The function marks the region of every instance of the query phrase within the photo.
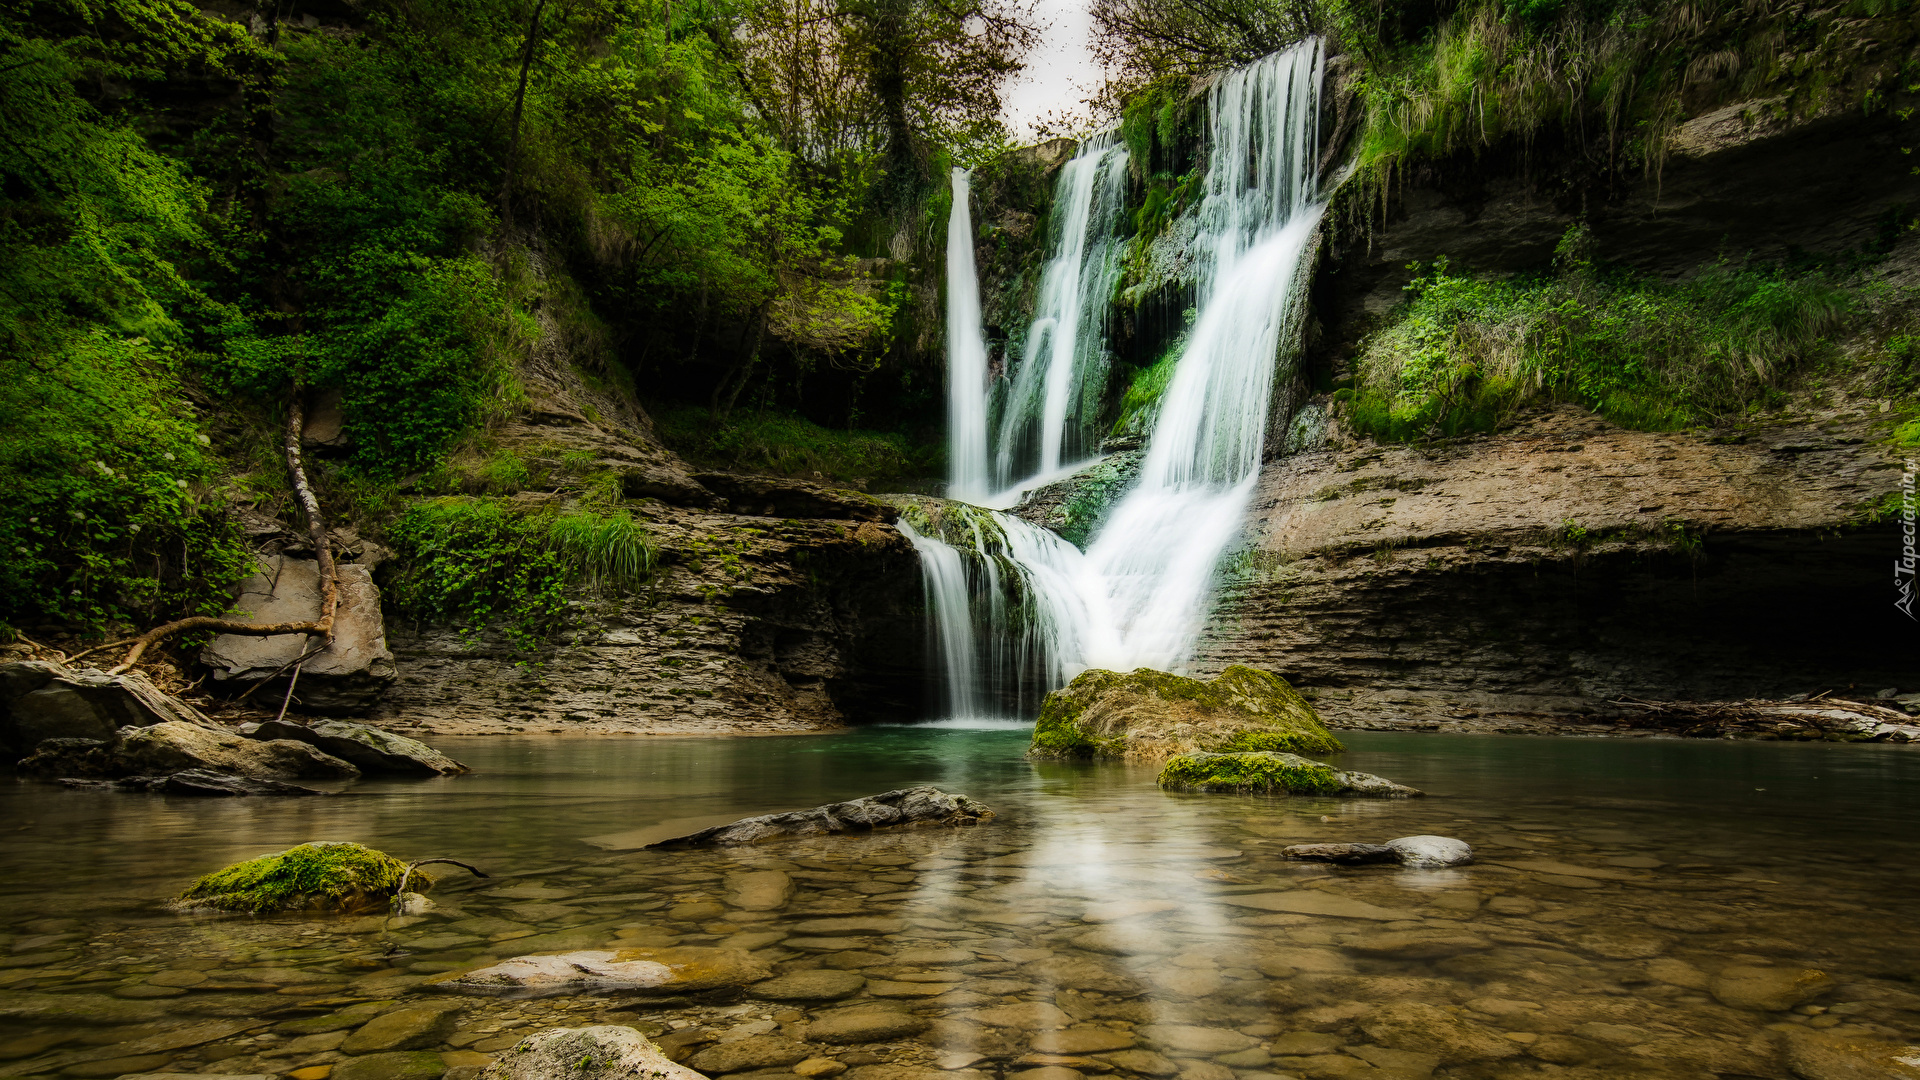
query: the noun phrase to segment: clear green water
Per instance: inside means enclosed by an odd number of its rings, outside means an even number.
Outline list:
[[[1169,1061],[1189,1080],[1267,1080],[1272,1076],[1447,1075],[1742,1076],[1793,1076],[1793,1039],[1904,1043],[1920,1034],[1920,947],[1907,931],[1920,915],[1920,752],[1888,747],[1353,734],[1341,763],[1428,790],[1420,801],[1292,799],[1161,793],[1148,767],[1026,762],[1024,731],[878,728],[845,735],[768,739],[440,739],[475,774],[427,781],[359,781],[334,798],[211,800],[78,792],[28,782],[0,786],[0,911],[0,1075],[110,1076],[129,1071],[270,1072],[331,1063],[352,1074],[357,1056],[267,1028],[363,1000],[414,1002],[426,977],[537,950],[625,944],[748,948],[775,972],[834,966],[866,975],[867,989],[839,1004],[759,1002],[751,989],[663,1006],[585,996],[526,1002],[468,999],[457,1031],[427,1047],[460,1074],[535,1026],[596,1020],[715,1029],[757,1022],[795,1039],[834,1007],[908,1010],[933,1026],[875,1046],[814,1045],[858,1069],[953,1065],[1011,1075],[1066,1035],[1019,1027],[1000,1007],[1051,1005],[1056,1022],[1159,1058],[1085,1056],[1076,1072],[1144,1076]],[[410,859],[448,854],[494,872],[488,883],[446,878],[432,916],[394,931],[406,955],[383,958],[377,920],[184,918],[159,903],[201,871],[312,839],[354,839]],[[976,797],[999,813],[981,828],[786,842],[730,851],[660,853],[636,845],[739,816],[810,806],[923,782]],[[1441,872],[1331,868],[1280,859],[1290,842],[1385,839],[1424,832],[1461,837],[1477,847],[1478,866]],[[763,914],[728,909],[724,875],[750,867],[788,870],[799,888],[787,909]],[[1769,1009],[1712,983],[1743,972],[1822,972],[1805,1002]],[[805,921],[837,914],[895,918],[902,929],[843,941],[807,935]],[[1166,1025],[1216,1029],[1234,1049],[1204,1049]],[[966,964],[903,962],[928,948],[970,950]],[[211,1022],[237,1027],[209,1040],[181,1036]]]

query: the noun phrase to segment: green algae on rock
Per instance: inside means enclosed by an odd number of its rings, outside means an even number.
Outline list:
[[[1157,779],[1161,788],[1215,792],[1394,797],[1420,796],[1423,792],[1372,774],[1343,770],[1290,753],[1261,752],[1199,753],[1182,754],[1168,761]]]
[[[1065,687],[1048,695],[1041,708],[1029,754],[1038,757],[1121,757],[1138,760],[1158,760],[1195,752],[1255,752],[1338,753],[1345,747],[1325,729],[1311,705],[1279,675],[1235,664],[1208,682],[1144,668],[1126,673],[1095,669],[1083,672]]]
[[[313,842],[232,865],[198,879],[172,902],[179,909],[214,909],[258,914],[300,910],[354,913],[380,910],[389,904],[407,871],[408,864],[394,857],[353,842]],[[433,879],[416,869],[407,883],[411,890],[424,891]]]

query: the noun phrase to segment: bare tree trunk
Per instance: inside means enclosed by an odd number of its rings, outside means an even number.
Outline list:
[[[524,102],[542,14],[546,0],[538,0],[529,24],[522,51],[521,66],[510,122],[511,132],[504,175],[498,198],[504,227],[510,231],[513,226],[510,192],[515,172]]]
[[[318,502],[307,479],[301,456],[301,443],[304,431],[303,389],[296,384],[291,398],[286,444],[286,455],[292,485],[307,515],[310,536],[315,548],[322,591],[320,618],[316,621],[269,624],[255,624],[205,616],[189,617],[154,628],[136,638],[101,646],[73,655],[68,662],[93,652],[132,643],[133,647],[121,664],[109,670],[109,674],[120,674],[132,668],[153,645],[175,635],[189,631],[206,630],[254,636],[272,636],[294,633],[322,636],[322,647],[331,643],[338,602],[337,576],[328,532]]]

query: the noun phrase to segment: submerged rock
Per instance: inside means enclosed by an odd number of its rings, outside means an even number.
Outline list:
[[[173,774],[157,776],[135,776],[112,780],[97,780],[64,778],[60,781],[67,786],[75,788],[213,797],[235,797],[261,795],[276,796],[322,796],[328,792],[272,780],[234,776],[202,770],[185,770]]]
[[[993,811],[965,795],[948,794],[930,786],[919,786],[799,811],[753,817],[648,845],[652,848],[741,845],[779,838],[865,832],[881,828],[924,826],[971,826],[993,818]]]
[[[306,743],[369,772],[392,772],[422,774],[453,775],[471,771],[465,765],[416,740],[364,724],[333,720],[317,720],[307,725],[278,719],[261,724],[246,733],[249,738],[260,740],[291,740]]]
[[[177,897],[173,905],[182,910],[207,909],[261,913],[302,910],[353,913],[377,911],[387,907],[406,875],[407,864],[394,857],[354,842],[313,842],[229,866],[198,879]],[[425,890],[433,879],[416,869],[407,880],[410,890]]]
[[[1322,725],[1312,707],[1279,675],[1235,664],[1208,682],[1142,668],[1126,674],[1096,669],[1081,673],[1066,687],[1047,695],[1035,727],[1030,755],[1040,757],[1122,757],[1137,760],[1161,760],[1181,754],[1255,752],[1334,753],[1344,748]]]
[[[1342,770],[1289,753],[1265,752],[1238,752],[1234,753],[1187,753],[1169,760],[1159,775],[1158,783],[1164,788],[1210,792],[1268,793],[1316,795],[1350,795],[1380,797],[1413,797],[1424,793],[1371,774]]]
[[[1833,987],[1835,981],[1824,972],[1812,969],[1734,965],[1722,969],[1709,983],[1709,992],[1723,1004],[1735,1008],[1757,1011],[1785,1011],[1810,1000]]]
[[[1354,865],[1396,862],[1400,859],[1395,850],[1385,845],[1354,843],[1313,843],[1290,845],[1282,850],[1282,857],[1292,859]]]
[[[769,978],[772,970],[763,959],[741,950],[706,947],[671,947],[580,951],[522,956],[474,970],[450,973],[428,981],[435,989],[484,994],[520,993],[532,995],[595,990],[644,990],[671,993],[702,991],[743,986]]]

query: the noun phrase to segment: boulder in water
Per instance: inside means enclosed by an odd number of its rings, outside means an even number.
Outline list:
[[[390,772],[420,774],[453,775],[470,771],[467,766],[416,740],[364,724],[333,720],[318,720],[305,724],[275,719],[243,732],[255,740],[291,740],[306,743],[369,772]]]
[[[548,1029],[527,1037],[485,1067],[478,1080],[667,1080],[707,1080],[702,1074],[677,1064],[636,1029],[625,1026],[601,1025],[578,1028]]]
[[[1322,724],[1310,704],[1279,675],[1235,664],[1208,682],[1144,668],[1126,674],[1098,669],[1083,672],[1067,686],[1048,695],[1037,720],[1029,754],[1038,757],[1119,757],[1150,762],[1192,753],[1337,753],[1344,748]]]
[[[1341,843],[1292,844],[1282,850],[1283,857],[1297,860],[1330,862],[1348,865],[1394,863],[1411,868],[1422,869],[1446,868],[1471,864],[1474,858],[1472,848],[1463,841],[1448,837],[1424,835],[1398,838],[1383,844]]]
[[[930,786],[919,786],[799,811],[753,817],[648,845],[652,848],[741,845],[782,838],[865,832],[876,829],[921,826],[973,826],[994,817],[992,811],[966,795],[948,794]]]
[[[176,898],[173,906],[183,910],[206,909],[260,913],[303,910],[360,913],[385,909],[406,878],[410,891],[429,888],[432,878],[417,869],[408,878],[406,862],[354,842],[313,842],[232,865],[198,879]]]
[[[235,797],[259,795],[286,796],[315,796],[329,794],[319,790],[268,779],[260,779],[228,775],[202,770],[185,770],[161,776],[135,776],[114,780],[94,780],[62,777],[61,783],[76,788],[211,797]]]
[[[742,986],[769,978],[772,972],[764,960],[746,951],[712,947],[669,947],[574,951],[565,953],[524,955],[471,971],[451,973],[431,979],[428,984],[437,989],[483,994],[513,994],[532,995],[616,990],[667,993],[695,992]]]
[[[1292,754],[1271,752],[1248,752],[1240,753],[1187,753],[1169,760],[1158,777],[1159,785],[1168,789],[1219,792],[1314,795],[1349,795],[1383,797],[1410,797],[1424,794],[1420,791],[1372,774],[1342,770]]]

